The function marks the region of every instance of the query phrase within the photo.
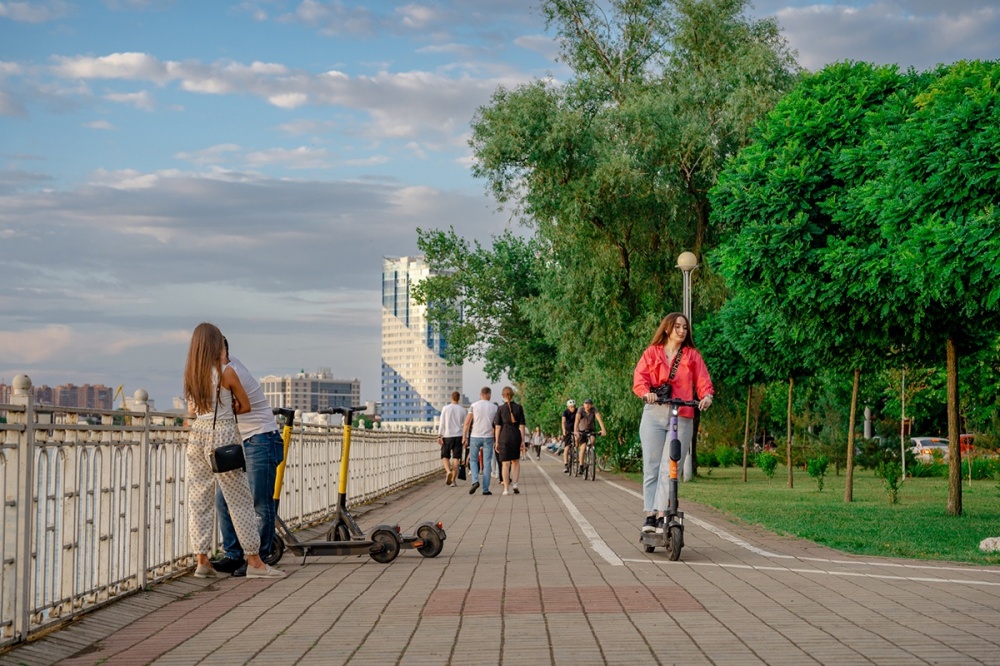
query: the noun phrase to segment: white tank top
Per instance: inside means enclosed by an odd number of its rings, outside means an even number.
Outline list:
[[[219,402],[216,413],[214,405],[212,410],[204,414],[197,414],[197,420],[211,420],[216,417],[219,420],[231,420],[235,417],[232,408],[232,392],[224,387],[218,387],[217,382],[214,386],[218,389]]]

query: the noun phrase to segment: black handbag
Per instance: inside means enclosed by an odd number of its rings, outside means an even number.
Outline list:
[[[669,382],[673,380],[676,374],[681,358],[683,348],[680,348],[676,353],[667,382],[659,386],[651,388],[656,395],[656,403],[668,403],[672,398],[672,386]]]
[[[467,480],[466,465],[464,459],[458,466],[457,475],[458,480]]]
[[[246,468],[245,461],[244,451],[242,443],[238,442],[233,444],[229,444],[214,448],[209,459],[213,473],[222,473]],[[213,444],[217,417],[218,406],[221,389],[221,382],[217,389],[217,396],[213,418]]]

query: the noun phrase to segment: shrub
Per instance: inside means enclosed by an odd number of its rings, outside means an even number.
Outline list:
[[[876,471],[876,475],[885,481],[888,498],[890,504],[897,504],[899,487],[902,480],[902,469],[900,463],[893,461],[880,463]]]
[[[735,447],[729,446],[721,446],[716,449],[715,454],[718,464],[722,467],[729,467],[742,463],[742,457],[740,452]]]
[[[909,477],[918,478],[945,477],[948,470],[947,466],[941,462],[926,462],[916,461],[912,463],[908,463],[906,470]]]
[[[998,468],[998,459],[990,457],[980,456],[972,456],[962,460],[962,471],[961,475],[963,479],[970,479],[970,465],[971,467],[971,480],[985,480],[995,475]]]
[[[763,471],[767,477],[769,484],[773,477],[779,460],[778,456],[773,453],[766,451],[764,451],[757,454],[755,458],[755,465]]]
[[[704,468],[711,469],[709,468],[719,467],[719,461],[714,452],[700,451],[697,454],[698,464],[699,468]]]
[[[818,490],[822,492],[824,485],[825,476],[829,463],[829,458],[825,456],[818,456],[820,457],[808,460],[807,465],[807,469],[809,476],[815,479],[818,485]]]

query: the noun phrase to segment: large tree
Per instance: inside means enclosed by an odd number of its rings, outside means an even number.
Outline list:
[[[474,173],[485,180],[497,203],[512,210],[538,244],[541,269],[538,295],[531,298],[527,314],[534,334],[541,334],[555,350],[552,382],[521,384],[524,393],[541,392],[552,406],[569,395],[601,397],[611,430],[622,438],[634,436],[641,406],[630,393],[632,366],[664,314],[680,308],[680,274],[673,265],[678,252],[707,244],[708,192],[725,160],[747,142],[749,128],[792,85],[797,69],[774,21],[748,18],[748,0],[616,0],[602,4],[583,0],[545,0],[541,5],[549,25],[559,36],[562,60],[574,70],[566,83],[537,81],[511,89],[501,87],[473,119],[471,144],[476,158]],[[701,276],[704,294],[722,293],[710,270]]]

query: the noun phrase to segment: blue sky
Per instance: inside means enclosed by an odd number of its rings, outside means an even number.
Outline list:
[[[381,257],[416,253],[416,228],[455,226],[461,235],[485,240],[511,223],[470,175],[469,122],[499,85],[515,86],[539,77],[567,78],[535,2],[526,0],[408,2],[296,1],[195,2],[152,0],[0,2],[0,381],[26,372],[36,384],[93,383],[146,389],[163,409],[178,392],[190,330],[203,319],[220,324],[243,361],[259,376],[330,367],[338,377],[359,377],[364,399],[378,399]],[[1000,58],[1000,4],[992,0],[860,0],[839,3],[802,0],[758,0],[753,13],[776,17],[801,64],[811,70],[844,58],[926,67],[963,58]],[[485,379],[477,368],[467,368],[465,392],[472,395]]]

